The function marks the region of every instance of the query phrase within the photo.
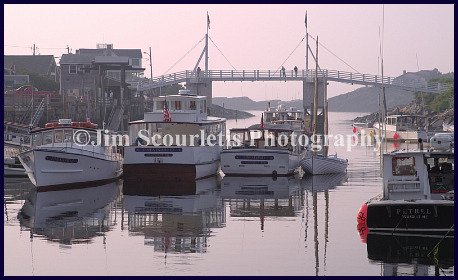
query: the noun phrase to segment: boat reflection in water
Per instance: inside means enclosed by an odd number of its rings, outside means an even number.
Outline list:
[[[318,212],[318,197],[322,193],[324,196],[325,203],[324,208],[324,237],[323,260],[322,266],[324,271],[326,271],[327,246],[329,241],[329,204],[330,206],[329,190],[335,189],[336,187],[341,185],[347,181],[347,173],[335,173],[333,174],[328,174],[307,176],[302,179],[300,183],[302,189],[305,190],[306,201],[305,210],[305,238],[307,239],[309,212],[310,209],[308,204],[309,200],[309,192],[312,196],[313,222],[314,245],[315,263],[315,274],[317,277],[320,273],[319,242],[318,221],[319,221]]]
[[[449,236],[441,236],[402,235],[380,234],[369,233],[367,237],[367,252],[369,260],[376,262],[380,262],[382,267],[381,275],[386,276],[409,275],[419,276],[434,275],[453,275],[454,259],[454,238],[453,233]]]
[[[120,193],[120,185],[118,181],[107,184],[93,187],[76,189],[74,188],[65,190],[44,192],[37,192],[34,187],[26,198],[23,206],[18,214],[18,218],[21,225],[29,229],[31,238],[37,235],[43,236],[48,240],[70,245],[76,243],[90,242],[92,238],[110,230],[115,222],[115,218],[110,215],[110,211]]]
[[[259,217],[261,222],[261,230],[264,230],[264,222],[266,217],[293,217],[297,215],[302,208],[301,197],[301,193],[299,185],[299,180],[292,177],[279,177],[275,178],[269,177],[237,177],[227,176],[223,178],[221,188],[221,195],[225,202],[230,205],[230,213],[231,217]]]
[[[128,216],[128,228],[131,235],[145,235],[145,245],[151,246],[157,251],[168,253],[206,253],[208,242],[212,229],[224,227],[225,223],[225,211],[217,187],[218,183],[217,176],[190,182],[165,181],[143,184],[124,182],[123,192],[124,196],[124,210]]]

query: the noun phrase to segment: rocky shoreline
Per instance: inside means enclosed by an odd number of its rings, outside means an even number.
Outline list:
[[[243,119],[255,116],[253,114],[243,111],[230,109],[224,108],[215,104],[212,104],[210,108],[210,115],[215,117],[219,117],[229,119]]]
[[[413,102],[406,106],[400,107],[396,107],[392,109],[388,110],[388,115],[392,115],[396,114],[401,115],[411,115],[426,116],[428,125],[428,130],[432,130],[439,131],[443,129],[443,124],[454,124],[454,108],[447,109],[443,112],[436,112],[432,110],[423,108],[423,105]],[[368,123],[370,127],[376,122],[378,122],[379,112],[375,112],[365,116],[355,118],[353,122]]]

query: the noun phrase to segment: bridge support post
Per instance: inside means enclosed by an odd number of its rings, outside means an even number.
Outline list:
[[[211,107],[212,103],[212,81],[209,81],[204,78],[201,78],[197,80],[199,81],[193,81],[190,79],[186,81],[186,89],[190,90],[192,94],[195,94],[199,96],[206,96],[207,98],[207,111],[208,113],[208,108]]]
[[[305,128],[306,134],[311,135],[312,133],[313,113],[313,97],[315,88],[315,84],[313,79],[304,79],[303,82],[303,97],[304,119]],[[317,108],[318,112],[317,121],[317,134],[324,134],[324,130],[325,118],[328,118],[324,113],[324,102],[327,83],[324,78],[318,78],[318,101]]]

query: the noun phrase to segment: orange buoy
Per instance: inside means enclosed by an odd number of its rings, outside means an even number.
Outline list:
[[[356,219],[358,224],[366,224],[367,220],[367,209],[368,207],[366,203],[364,203],[360,208],[357,215]]]
[[[399,134],[395,133],[394,132],[393,138],[394,140],[398,140],[399,138]]]

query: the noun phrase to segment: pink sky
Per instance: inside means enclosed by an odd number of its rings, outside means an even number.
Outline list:
[[[113,43],[115,48],[140,48],[146,52],[151,45],[153,60],[153,75],[161,75],[204,36],[206,28],[206,11],[210,14],[211,23],[210,36],[236,69],[277,69],[305,35],[304,14],[308,11],[309,34],[319,35],[320,42],[362,73],[378,74],[379,28],[382,24],[382,5],[5,5],[4,22],[4,38],[5,54],[31,54],[31,46],[35,43],[40,54],[53,54],[57,57],[66,52],[65,48],[68,44],[73,51],[79,48],[95,48],[97,43]],[[399,76],[403,70],[417,71],[417,55],[419,70],[437,68],[444,73],[454,70],[454,16],[453,5],[385,5],[384,59],[385,76]],[[278,82],[244,83],[213,83],[213,96],[247,96],[256,100],[279,98],[287,100],[300,96],[301,82],[282,83]],[[319,51],[321,68],[353,71],[321,47]],[[203,41],[168,73],[192,69],[204,46]],[[232,69],[214,45],[210,43],[210,69]],[[305,47],[303,43],[284,65],[286,69],[292,69],[296,64],[300,70],[305,67]],[[333,96],[358,88],[355,86],[331,83],[328,94]],[[143,66],[148,69],[145,73],[149,76],[149,62],[144,55]]]

